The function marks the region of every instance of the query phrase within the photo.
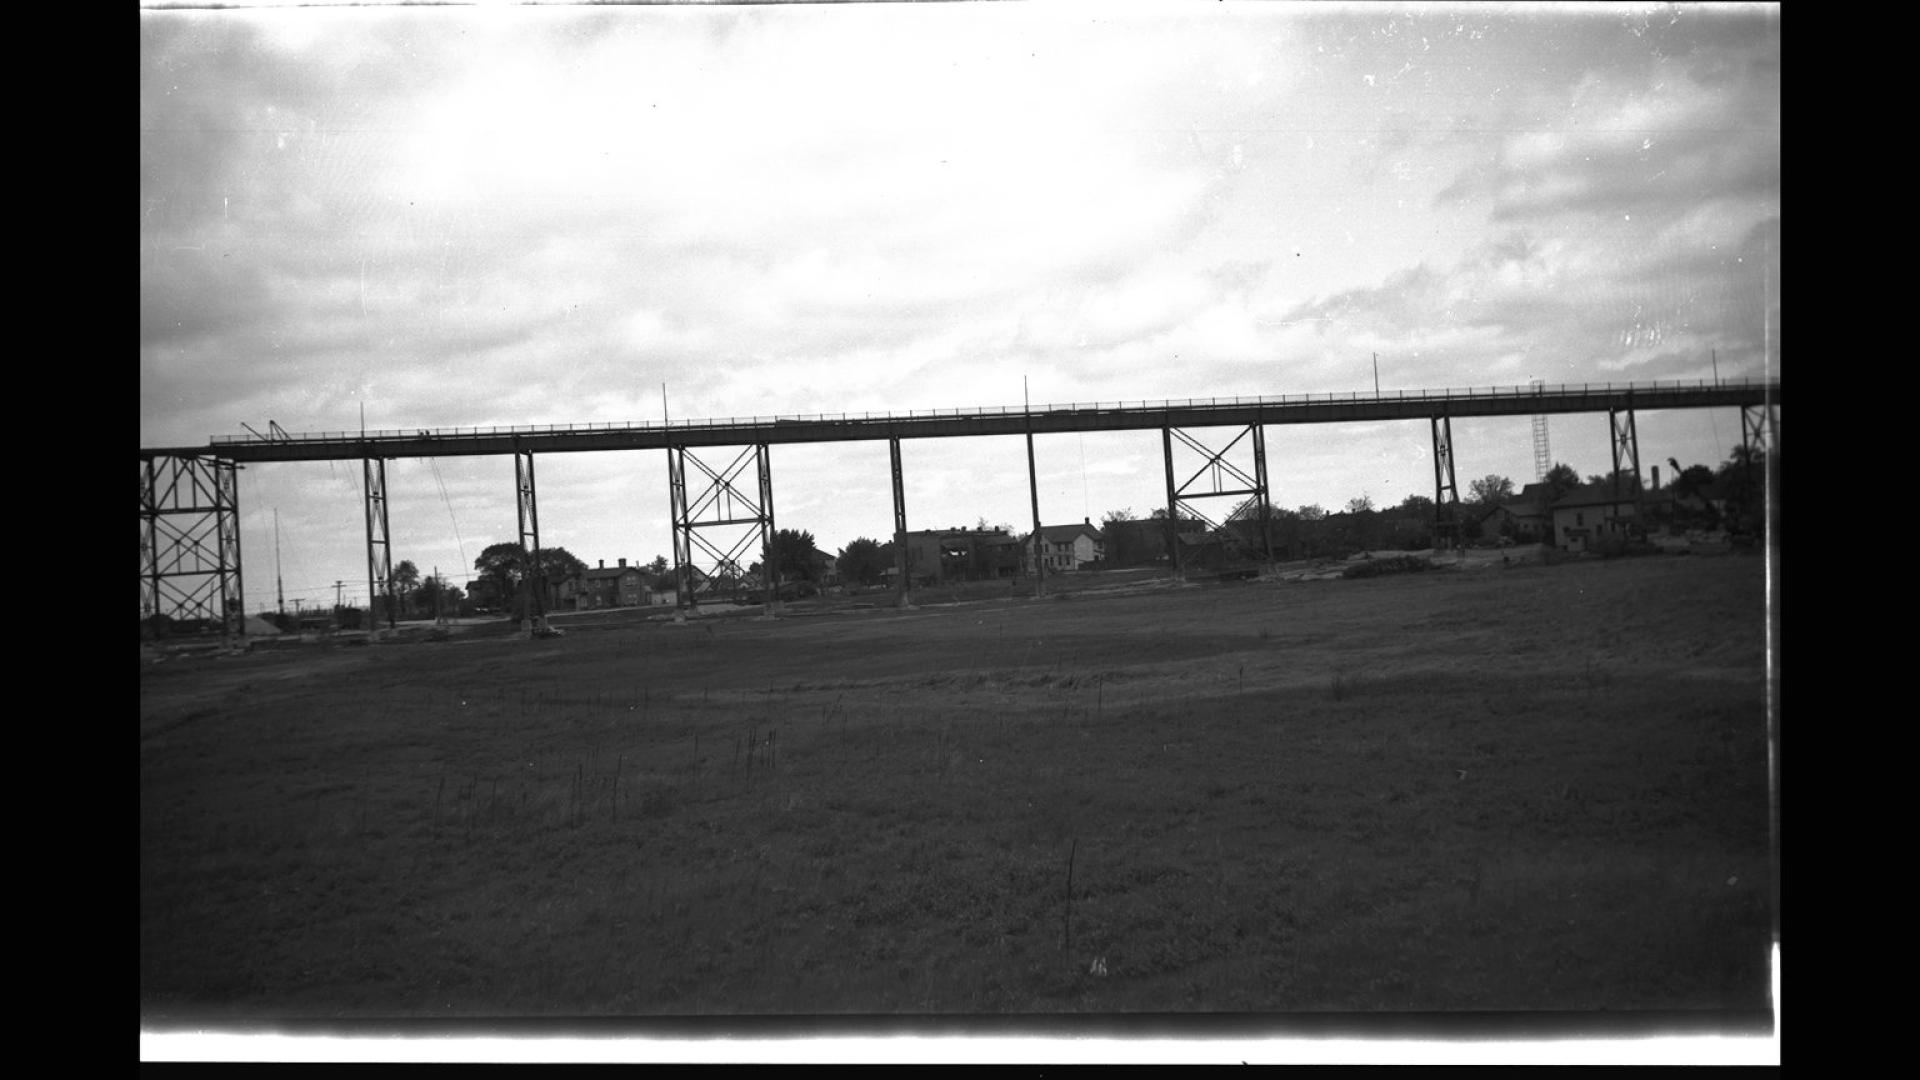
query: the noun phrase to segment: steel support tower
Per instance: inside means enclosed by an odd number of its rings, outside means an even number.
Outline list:
[[[1037,486],[1037,466],[1031,424],[1031,415],[1029,412],[1028,429],[1024,434],[1029,466],[1029,478],[1032,531],[1031,535],[1035,575],[1035,596],[1044,596],[1046,573],[1043,536]]]
[[[907,541],[907,522],[904,495],[904,476],[899,437],[888,438],[891,467],[891,483],[893,502],[896,587],[896,605],[902,607],[910,606],[910,571]]]
[[[364,495],[367,543],[369,597],[366,610],[367,626],[370,637],[377,640],[379,636],[378,620],[383,606],[390,631],[395,625],[393,576],[386,491],[385,459],[375,456],[363,458]]]
[[[1741,411],[1742,427],[1742,444],[1752,453],[1764,453],[1778,449],[1778,422],[1776,406],[1770,405],[1743,406]]]
[[[680,584],[677,606],[682,612],[698,606],[698,594],[714,592],[718,583],[737,585],[741,578],[741,561],[756,535],[761,542],[763,579],[768,614],[775,612],[779,579],[773,546],[775,530],[769,445],[763,442],[746,447],[722,470],[711,469],[684,445],[669,447],[669,486],[676,571]],[[724,548],[703,538],[699,530],[752,525],[731,544]],[[707,480],[691,497],[687,481],[688,462]],[[739,482],[749,463],[756,467],[757,489],[744,489]],[[693,559],[696,546],[710,561],[707,568],[698,567]]]
[[[1163,452],[1166,456],[1168,495],[1169,542],[1176,577],[1180,572],[1178,553],[1178,522],[1182,511],[1203,522],[1228,553],[1245,558],[1253,555],[1249,541],[1233,525],[1244,520],[1259,525],[1261,550],[1267,563],[1273,562],[1270,523],[1271,516],[1263,425],[1253,424],[1241,429],[1225,446],[1216,451],[1185,430],[1171,427],[1163,428]],[[1175,483],[1174,440],[1200,455],[1203,463],[1183,482]],[[1243,500],[1217,521],[1193,506],[1192,499],[1238,497]],[[1249,440],[1252,454],[1251,473],[1227,457],[1244,440]]]
[[[1615,499],[1623,501],[1632,500],[1637,506],[1641,501],[1641,475],[1635,418],[1632,407],[1609,410],[1612,453],[1612,492]],[[1630,481],[1632,490],[1623,494],[1622,487]]]
[[[244,637],[244,619],[236,462],[209,456],[161,453],[143,456],[141,467],[141,608],[143,619],[159,616],[217,621],[230,645]]]
[[[1452,447],[1450,415],[1430,417],[1434,450],[1435,490],[1435,547],[1460,547],[1462,540],[1459,517],[1459,505],[1454,457]]]
[[[530,636],[544,627],[546,608],[546,585],[544,559],[541,552],[537,510],[537,494],[533,452],[516,446],[514,453],[516,477],[518,540],[522,553],[521,587],[523,604],[523,628]]]

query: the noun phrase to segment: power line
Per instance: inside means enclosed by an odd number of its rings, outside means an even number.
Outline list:
[[[464,544],[458,528],[457,521],[443,478],[437,466],[437,458],[429,458],[430,465],[440,491],[456,536],[456,542],[459,548],[461,560],[461,566],[463,570],[472,565],[465,559],[464,550]]]

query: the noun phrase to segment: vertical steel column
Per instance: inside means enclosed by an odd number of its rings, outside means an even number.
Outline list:
[[[1178,501],[1172,454],[1171,427],[1162,427],[1163,451],[1166,474],[1167,508],[1166,542],[1173,578],[1181,581],[1182,575],[1178,538]]]
[[[241,582],[241,565],[237,477],[238,467],[236,463],[216,459],[213,464],[217,494],[216,503],[222,509],[216,514],[221,572],[222,617],[224,636],[229,646],[235,645],[245,634],[244,600]]]
[[[141,557],[140,572],[141,594],[141,612],[143,623],[157,613],[160,590],[159,573],[157,559],[158,528],[157,524],[158,512],[154,497],[155,487],[155,467],[153,458],[147,458],[142,461],[140,487],[141,531]]]
[[[518,537],[523,556],[522,566],[523,628],[530,634],[543,626],[546,605],[544,561],[541,557],[537,516],[537,498],[533,452],[516,447],[514,451],[516,475]]]
[[[902,607],[909,606],[910,586],[910,571],[907,544],[907,524],[904,497],[904,478],[899,437],[889,437],[894,515],[894,535],[896,574],[896,605]]]
[[[1265,558],[1270,565],[1275,561],[1271,535],[1271,516],[1270,493],[1267,468],[1263,425],[1255,424],[1252,428],[1254,437],[1253,444],[1254,448],[1259,521]]]
[[[690,523],[687,501],[685,475],[685,448],[681,446],[669,446],[667,452],[669,474],[670,510],[674,563],[673,573],[677,584],[676,611],[684,614],[693,605],[693,574]]]
[[[780,580],[774,543],[777,533],[774,516],[769,444],[763,442],[756,445],[756,463],[758,474],[760,498],[759,512],[763,554],[762,560],[763,578],[766,594],[764,610],[770,617],[780,609],[778,591]]]
[[[1035,561],[1035,597],[1044,596],[1044,585],[1046,574],[1043,537],[1037,491],[1037,472],[1030,413],[1027,421],[1028,429],[1025,436],[1029,468],[1030,493],[1033,528],[1032,536]]]
[[[1458,500],[1455,467],[1451,443],[1450,416],[1431,417],[1436,490],[1435,503],[1435,537],[1437,547],[1444,538],[1447,546],[1458,547],[1460,543],[1458,515]]]
[[[363,458],[364,493],[366,518],[369,596],[366,608],[367,629],[371,640],[379,637],[378,618],[379,604],[384,601],[390,630],[395,626],[393,603],[393,578],[389,534],[389,522],[385,489],[386,484],[385,459],[375,456]]]

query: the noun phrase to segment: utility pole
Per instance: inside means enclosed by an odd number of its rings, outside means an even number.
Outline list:
[[[277,508],[274,509],[274,516],[276,547],[276,588],[278,613],[284,618],[284,592],[280,561],[280,538]]]
[[[1376,396],[1378,396],[1380,390],[1379,385],[1377,357],[1377,351],[1372,354],[1373,360],[1373,371]]]

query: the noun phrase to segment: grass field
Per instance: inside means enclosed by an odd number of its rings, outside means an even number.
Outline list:
[[[798,1014],[979,1014],[1369,1010],[1743,1010],[1767,1008],[1770,909],[1763,563],[1752,556],[1665,556],[1323,581],[1208,584],[827,612],[796,605],[784,616],[582,622],[558,641],[490,637],[142,661],[140,739],[140,972],[142,1019]]]

